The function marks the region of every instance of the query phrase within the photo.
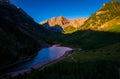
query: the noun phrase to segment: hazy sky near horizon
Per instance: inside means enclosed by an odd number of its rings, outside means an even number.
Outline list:
[[[40,22],[48,19],[53,17],[64,16],[69,19],[84,17],[88,17],[92,14],[96,12],[102,5],[103,3],[111,1],[112,0],[11,0],[11,2],[15,4],[15,5],[20,7],[32,17],[36,22]]]

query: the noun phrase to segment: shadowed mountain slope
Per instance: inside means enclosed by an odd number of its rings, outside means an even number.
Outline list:
[[[50,32],[45,29],[45,28],[38,24],[26,13],[20,8],[17,7],[10,3],[6,2],[0,2],[0,67],[7,65],[20,60],[21,61],[30,56],[35,54],[40,48],[46,46],[46,44],[42,39],[44,36],[49,34]]]

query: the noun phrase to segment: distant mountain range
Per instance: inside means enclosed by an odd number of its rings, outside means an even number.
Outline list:
[[[60,17],[54,17],[45,21],[41,22],[40,23],[40,24],[49,29],[51,28],[56,28],[57,31],[58,30],[61,32],[65,31],[65,28],[69,27],[73,26],[71,27],[77,28],[84,24],[84,22],[88,19],[86,18],[78,18],[70,20],[69,20],[63,16],[58,16]],[[58,28],[58,26],[59,26],[59,27]],[[64,30],[61,30],[62,29]],[[55,29],[54,29],[54,30],[55,30]]]
[[[70,20],[67,19],[63,16],[58,17],[54,17],[45,21],[39,23],[45,27],[47,27],[49,30],[49,28],[53,28],[53,26],[55,31],[56,29],[60,31],[61,32],[65,31],[63,32],[68,33],[72,33],[78,30],[89,30],[87,29],[91,30],[106,31],[114,31],[114,30],[118,32],[120,32],[119,28],[118,30],[120,23],[120,3],[115,1],[110,1],[112,2],[104,3],[103,5],[100,9],[93,14],[87,19],[88,18],[78,18]],[[59,29],[58,27],[59,25]],[[62,29],[64,30],[61,30]]]

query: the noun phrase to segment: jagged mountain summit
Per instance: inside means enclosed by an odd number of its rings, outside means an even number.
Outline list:
[[[69,22],[69,20],[62,16],[58,17],[59,18],[55,17],[54,17],[45,21],[44,21],[39,24],[45,25],[43,24],[48,23],[49,26],[52,27],[56,26],[57,25],[61,26],[63,29],[63,25],[70,23]]]
[[[46,28],[53,31],[58,32],[63,32],[64,25],[69,23],[69,20],[62,16],[58,17],[59,18],[54,17],[52,18],[47,20],[40,23],[42,25]]]
[[[84,22],[88,19],[86,18],[78,18],[70,20],[69,20],[63,16],[58,16],[60,17],[54,17],[45,21],[39,23],[42,25],[47,28],[54,28],[52,27],[56,28],[54,27],[59,26],[60,29],[60,26],[63,30],[68,27],[72,27],[77,28],[84,24]]]

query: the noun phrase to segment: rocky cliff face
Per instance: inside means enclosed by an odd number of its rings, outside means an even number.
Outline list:
[[[68,21],[65,17],[61,16],[57,18],[55,17],[52,18],[47,20],[40,23],[42,25],[49,30],[56,32],[63,32],[64,25],[65,25],[69,23],[69,19]]]
[[[78,18],[70,20],[69,19],[69,23],[63,26],[65,27],[72,26],[76,28],[79,27],[84,24],[84,22],[88,19],[86,18]]]
[[[57,25],[61,26],[61,27],[66,24],[69,23],[69,19],[68,21],[65,17],[61,16],[57,18],[55,17],[52,18],[40,23],[41,24],[45,25],[43,24],[48,23],[49,26],[52,27],[56,26]]]
[[[69,20],[62,16],[58,17],[59,18],[54,17],[52,18],[47,20],[40,23],[41,24],[45,27],[53,27],[58,26],[62,28],[62,29],[66,29],[64,28],[71,26],[75,28],[79,27],[84,24],[84,22],[88,19],[86,18],[78,18],[70,20]],[[47,25],[46,26],[46,24],[47,24]]]

